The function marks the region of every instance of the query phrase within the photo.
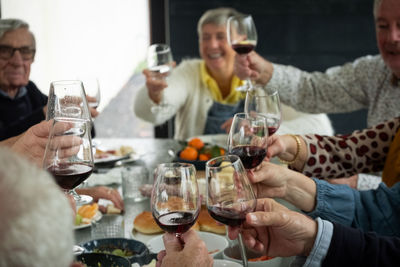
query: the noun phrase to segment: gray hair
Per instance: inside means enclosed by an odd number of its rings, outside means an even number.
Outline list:
[[[0,151],[0,236],[0,266],[11,266],[30,267],[52,266],[69,267],[73,260],[72,247],[74,243],[72,210],[65,196],[49,174],[22,158],[3,147]]]
[[[26,28],[31,34],[33,42],[33,48],[36,48],[36,43],[34,35],[31,31],[29,31],[29,25],[28,23],[20,19],[0,19],[0,40],[4,35],[5,33],[21,28]]]
[[[200,36],[202,32],[202,27],[206,24],[212,24],[220,26],[226,24],[229,17],[237,15],[241,15],[241,13],[232,8],[224,7],[219,7],[221,8],[211,9],[205,12],[201,17],[198,22],[197,29],[199,37]]]

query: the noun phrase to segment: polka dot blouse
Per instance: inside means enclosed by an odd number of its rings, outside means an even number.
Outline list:
[[[393,119],[361,131],[356,131],[349,135],[326,136],[316,135],[306,135],[302,136],[306,143],[309,156],[302,172],[309,177],[324,178],[336,178],[347,177],[359,173],[369,173],[382,171],[384,166],[387,154],[390,146],[400,126],[400,116]]]

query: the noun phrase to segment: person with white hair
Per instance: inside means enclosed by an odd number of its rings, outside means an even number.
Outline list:
[[[6,148],[0,146],[0,239],[0,266],[36,267],[51,266],[69,267],[73,260],[72,248],[74,243],[73,226],[73,212],[65,196],[49,174]]]
[[[197,28],[199,43],[199,50],[201,59],[188,59],[181,62],[171,73],[167,80],[163,79],[155,79],[154,73],[147,69],[142,72],[146,78],[146,83],[138,92],[134,101],[134,112],[141,119],[158,125],[163,123],[175,116],[175,139],[185,140],[191,137],[207,134],[222,134],[229,131],[234,113],[244,112],[244,104],[246,93],[236,90],[245,83],[234,74],[234,59],[236,53],[228,43],[226,25],[229,17],[242,14],[232,8],[222,7],[206,11],[199,20]],[[315,132],[331,135],[333,131],[330,121],[326,114],[307,114],[299,112],[283,104],[282,109],[282,120],[281,132],[291,132],[297,134]],[[166,103],[170,108],[157,111],[153,107],[162,103]]]

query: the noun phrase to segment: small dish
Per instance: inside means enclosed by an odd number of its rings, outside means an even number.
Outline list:
[[[207,248],[211,256],[215,257],[221,254],[223,250],[227,247],[228,247],[228,243],[227,239],[223,236],[211,233],[205,232],[197,232],[200,238],[204,241]],[[165,249],[162,237],[162,235],[159,235],[149,240],[146,245],[152,253],[157,253],[162,250]]]
[[[98,222],[103,216],[101,212],[99,211],[98,210],[91,220],[91,223],[86,224],[82,223],[80,225],[76,225],[74,226],[74,230],[77,230],[85,228],[90,227],[92,222]]]

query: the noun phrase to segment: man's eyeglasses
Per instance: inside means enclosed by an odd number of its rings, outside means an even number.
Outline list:
[[[17,48],[5,45],[0,45],[0,58],[6,60],[7,60],[13,57],[14,53],[17,51],[19,51],[23,60],[29,60],[33,59],[36,50],[35,49],[28,46],[20,47]]]

